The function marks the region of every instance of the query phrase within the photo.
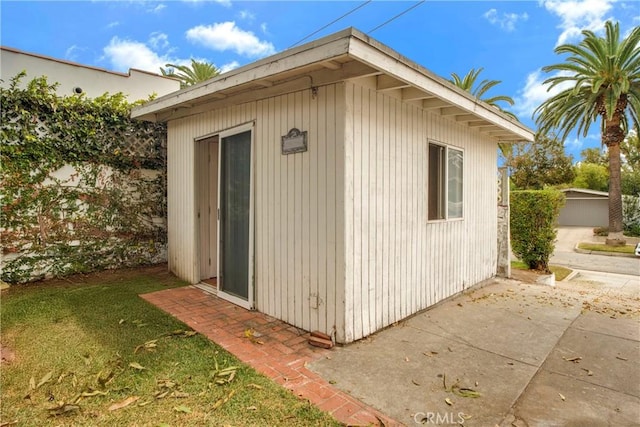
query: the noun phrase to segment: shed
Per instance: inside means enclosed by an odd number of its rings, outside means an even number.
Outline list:
[[[565,194],[566,202],[559,215],[558,222],[559,226],[565,226],[606,227],[609,223],[608,193],[599,191],[577,188],[570,188],[561,190]]]
[[[497,266],[497,144],[534,139],[532,131],[495,108],[480,101],[358,30],[348,29],[307,44],[290,49],[135,108],[132,117],[168,123],[168,254],[170,271],[193,284],[217,276],[217,295],[247,308],[256,309],[303,329],[335,334],[335,341],[348,344],[496,275]]]

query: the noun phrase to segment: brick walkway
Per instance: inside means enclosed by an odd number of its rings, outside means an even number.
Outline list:
[[[298,396],[307,399],[322,410],[328,412],[337,420],[349,426],[366,425],[375,425],[393,426],[400,424],[334,387],[321,377],[307,368],[306,364],[330,355],[331,351],[310,346],[307,342],[308,333],[262,313],[246,310],[195,287],[190,286],[165,290],[143,295],[141,297],[185,323],[196,331],[204,335],[258,371],[290,390]],[[253,340],[261,343],[254,342],[245,335],[247,328],[255,331]]]

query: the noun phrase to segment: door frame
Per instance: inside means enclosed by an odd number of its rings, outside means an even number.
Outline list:
[[[196,241],[198,268],[197,267],[198,275],[200,281],[217,277],[218,269],[216,264],[210,274],[203,278],[202,269],[203,258],[202,247],[205,238],[207,241],[207,245],[215,245],[215,253],[213,261],[217,264],[218,259],[217,252],[218,247],[217,224],[217,216],[216,211],[218,204],[218,198],[219,185],[217,181],[219,176],[219,169],[218,160],[219,151],[218,146],[219,142],[219,138],[218,134],[212,134],[206,136],[195,138],[195,150],[196,156],[202,155],[202,149],[205,144],[209,145],[206,152],[212,156],[207,163],[206,169],[201,167],[202,163],[202,159],[196,159],[196,180],[195,184],[196,196]],[[210,192],[215,192],[208,201],[211,211],[205,213],[210,222],[211,232],[207,235],[203,235],[201,232],[203,217],[202,206],[202,186],[203,174],[206,174],[207,180],[211,173],[211,168],[215,166],[215,186],[208,186]]]
[[[254,221],[255,201],[254,197],[255,155],[255,149],[254,145],[255,137],[255,124],[253,121],[227,129],[218,133],[219,138],[218,147],[218,158],[220,163],[222,153],[223,139],[230,136],[249,131],[251,152],[250,159],[250,174],[249,179],[250,183],[249,196],[249,237],[248,248],[249,252],[248,257],[248,299],[246,300],[237,296],[224,292],[221,286],[225,280],[221,275],[222,262],[221,227],[220,215],[221,203],[222,168],[219,164],[218,171],[217,236],[217,243],[218,247],[217,252],[218,259],[217,264],[217,293],[219,297],[242,307],[250,310],[254,308],[254,260],[255,256],[254,251]]]

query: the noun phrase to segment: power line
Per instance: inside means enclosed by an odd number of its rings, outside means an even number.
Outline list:
[[[329,23],[325,25],[319,29],[293,44],[288,49],[293,47],[297,45],[303,41],[309,38],[328,27],[354,12],[372,2],[372,0],[368,0],[353,9],[344,14],[338,18]]]
[[[422,0],[408,8],[402,12],[396,15],[385,22],[379,25],[368,32],[368,34],[370,34],[401,16],[405,14],[425,2],[427,0]]]

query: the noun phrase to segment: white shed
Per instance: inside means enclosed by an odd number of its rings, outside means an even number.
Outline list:
[[[303,329],[332,333],[341,344],[361,338],[497,274],[497,143],[534,139],[530,129],[355,29],[349,29],[264,59],[133,109],[133,118],[168,122],[168,246],[170,271],[193,284],[217,276],[218,295],[244,307],[256,309]]]

